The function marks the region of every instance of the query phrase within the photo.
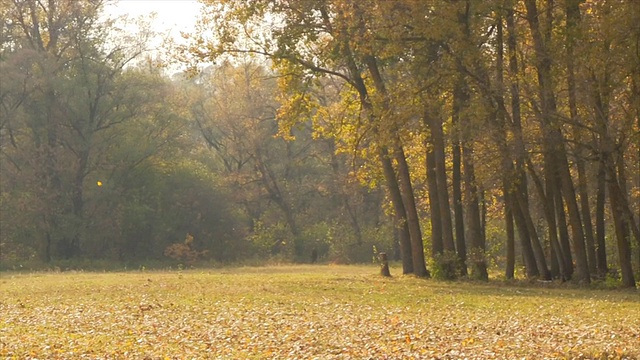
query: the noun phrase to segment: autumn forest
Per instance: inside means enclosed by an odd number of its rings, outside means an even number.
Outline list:
[[[635,287],[640,276],[640,2],[632,0],[386,0],[205,0],[194,33],[183,34],[184,43],[167,42],[152,52],[148,41],[154,32],[139,18],[136,32],[124,29],[123,19],[106,17],[103,0],[3,0],[0,4],[0,260],[4,269],[28,263],[53,264],[93,261],[139,264],[152,261],[193,266],[209,263],[275,262],[284,263],[371,263],[383,251],[407,274],[444,279],[523,278],[587,283],[609,279],[622,287]]]

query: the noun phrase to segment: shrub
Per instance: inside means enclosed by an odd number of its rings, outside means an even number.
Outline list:
[[[460,270],[458,264],[458,258],[456,252],[446,251],[441,254],[437,254],[433,256],[432,270],[432,274],[433,278],[443,280],[452,280],[456,279],[459,275]]]
[[[194,241],[193,236],[188,233],[183,243],[175,243],[167,247],[164,251],[164,255],[173,259],[183,262],[188,265],[192,265],[192,264],[206,256],[208,252],[207,250],[201,251],[194,250],[192,246]]]

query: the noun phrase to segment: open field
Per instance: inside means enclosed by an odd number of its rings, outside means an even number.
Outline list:
[[[640,296],[638,292],[516,286],[495,282],[487,284],[441,282],[398,276],[389,279],[379,278],[377,267],[320,265],[198,270],[177,272],[67,273],[0,274],[0,357],[24,359],[104,359],[305,359],[499,358],[640,358]],[[400,274],[400,269],[392,269],[392,274]]]

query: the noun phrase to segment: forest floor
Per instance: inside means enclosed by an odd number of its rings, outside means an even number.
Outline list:
[[[582,289],[566,286],[499,282],[444,282],[399,275],[400,269],[392,268],[393,278],[382,278],[374,266],[299,265],[176,271],[146,271],[111,273],[70,272],[54,273],[0,273],[0,358],[35,359],[389,359],[412,358],[479,359],[534,358],[640,358],[640,294],[636,291]]]

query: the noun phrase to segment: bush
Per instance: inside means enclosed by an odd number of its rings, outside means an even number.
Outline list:
[[[460,274],[460,270],[458,266],[458,258],[456,252],[446,251],[441,254],[437,254],[433,256],[433,263],[431,264],[432,272],[433,279],[449,280],[453,280],[457,278]]]
[[[164,255],[173,259],[183,262],[187,265],[193,265],[197,261],[201,259],[208,254],[207,250],[202,251],[198,251],[192,248],[192,246],[194,239],[191,234],[187,234],[184,243],[176,243],[168,246],[164,251]]]

